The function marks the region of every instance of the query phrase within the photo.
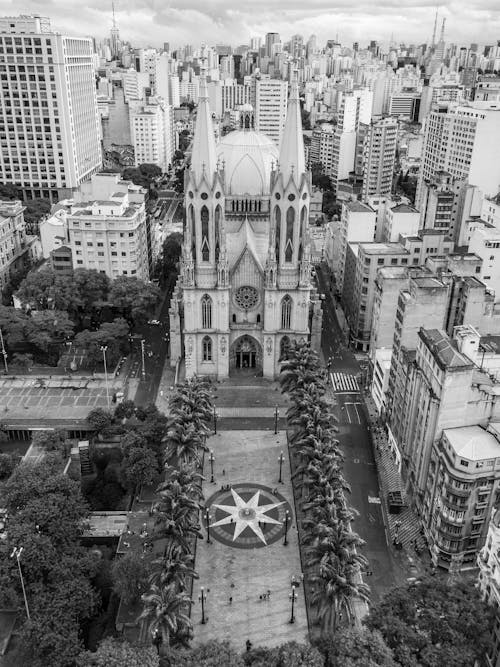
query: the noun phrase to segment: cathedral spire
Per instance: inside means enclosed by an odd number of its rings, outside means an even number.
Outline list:
[[[196,184],[197,186],[202,178],[205,177],[211,182],[217,166],[216,146],[212,118],[210,110],[206,77],[206,70],[203,64],[200,74],[200,89],[198,106],[191,161],[191,171],[193,172]]]
[[[281,143],[279,161],[280,171],[283,175],[285,184],[293,176],[298,183],[306,170],[301,117],[300,103],[298,93],[297,75],[294,73],[291,85],[291,90],[288,103],[286,122]]]

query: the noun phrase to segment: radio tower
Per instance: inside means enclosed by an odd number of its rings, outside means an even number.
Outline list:
[[[432,38],[431,47],[433,47],[435,46],[436,38],[437,22],[438,16],[438,12],[436,8],[435,20]]]

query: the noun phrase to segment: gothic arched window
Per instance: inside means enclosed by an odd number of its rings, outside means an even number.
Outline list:
[[[209,243],[209,214],[207,206],[203,206],[201,210],[201,243],[202,261],[209,261],[209,252],[210,248]]]
[[[191,236],[191,247],[193,259],[196,259],[196,234],[195,215],[194,206],[191,204],[189,208],[189,224]]]
[[[212,361],[212,341],[209,336],[205,336],[202,340],[202,358],[203,362],[208,362]]]
[[[291,297],[287,293],[283,298],[281,302],[281,329],[291,329],[291,319],[292,301]]]
[[[300,237],[302,241],[306,230],[306,218],[307,210],[306,206],[303,206],[301,210],[300,219]]]
[[[202,329],[212,329],[212,300],[209,295],[205,294],[201,300],[202,324]]]
[[[293,252],[293,237],[295,217],[295,210],[290,206],[287,211],[286,218],[286,230],[285,253],[285,262],[292,262]]]
[[[279,261],[280,246],[281,226],[281,209],[277,206],[275,208],[275,256],[277,261]]]
[[[214,218],[215,228],[215,258],[217,262],[219,258],[220,246],[220,226],[222,211],[221,206],[217,205],[215,212]]]
[[[290,346],[290,341],[289,337],[286,335],[281,338],[280,345],[280,361],[288,359],[289,350]]]

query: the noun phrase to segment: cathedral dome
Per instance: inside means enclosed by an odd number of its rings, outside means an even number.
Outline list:
[[[226,194],[239,196],[250,195],[267,195],[270,191],[270,177],[273,165],[276,166],[278,159],[278,150],[273,141],[263,134],[250,130],[232,131],[217,144],[216,150],[219,162],[224,163]]]

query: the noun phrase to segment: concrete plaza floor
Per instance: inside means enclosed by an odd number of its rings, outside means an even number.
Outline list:
[[[192,617],[194,628],[194,645],[205,642],[214,637],[230,640],[237,649],[244,650],[246,639],[250,640],[254,647],[260,645],[274,647],[291,640],[302,642],[307,640],[307,621],[302,584],[296,590],[295,623],[290,624],[291,608],[290,592],[292,576],[301,581],[301,568],[294,512],[288,534],[288,546],[283,546],[283,539],[262,548],[233,548],[216,541],[212,533],[210,545],[204,538],[197,543],[196,566],[200,578],[194,582]],[[245,431],[231,430],[212,437],[206,442],[215,455],[214,472],[215,482],[211,485],[209,456],[205,456],[205,481],[202,488],[207,499],[224,484],[255,483],[278,489],[293,507],[293,498],[286,438],[283,432],[277,435],[264,431]],[[205,606],[206,624],[201,624],[202,614],[199,590],[203,586],[207,596]],[[284,453],[282,478],[284,483],[278,484],[280,451]],[[258,597],[268,590],[272,591],[269,600],[260,601]]]

